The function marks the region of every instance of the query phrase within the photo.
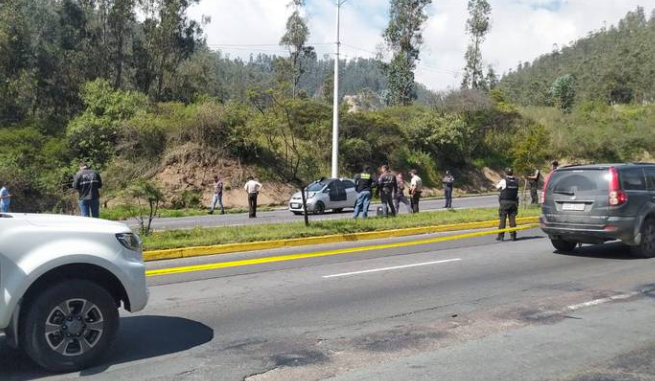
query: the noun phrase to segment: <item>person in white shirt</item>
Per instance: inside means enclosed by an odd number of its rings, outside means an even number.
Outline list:
[[[416,170],[411,170],[410,173],[411,177],[410,188],[411,202],[413,213],[419,213],[419,203],[422,192],[422,179],[418,175]]]
[[[244,188],[248,195],[249,213],[249,218],[256,218],[257,204],[257,200],[259,192],[262,188],[262,184],[257,181],[250,175],[247,182],[244,187]]]

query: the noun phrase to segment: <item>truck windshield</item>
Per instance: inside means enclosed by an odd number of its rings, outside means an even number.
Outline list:
[[[579,192],[590,192],[592,191],[607,192],[609,188],[609,179],[610,181],[609,171],[604,169],[592,170],[561,170],[553,173],[548,184],[548,192],[570,195],[574,195]]]

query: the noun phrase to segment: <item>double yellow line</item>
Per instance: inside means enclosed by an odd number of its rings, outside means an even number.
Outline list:
[[[207,264],[148,270],[145,274],[149,277],[153,277],[186,273],[215,270],[264,264],[290,261],[313,258],[350,254],[371,251],[415,246],[470,238],[531,229],[538,227],[538,224],[532,224],[519,227],[501,230],[497,230],[467,233],[457,235],[406,242],[359,247],[310,253],[306,253],[269,257],[258,258],[227,262],[223,262]]]

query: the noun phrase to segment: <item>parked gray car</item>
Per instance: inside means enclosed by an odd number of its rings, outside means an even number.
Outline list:
[[[551,173],[546,180],[542,197],[542,214],[540,220],[541,228],[549,237],[554,247],[559,251],[566,252],[574,250],[579,243],[596,244],[617,240],[629,245],[636,256],[651,258],[655,256],[655,164],[600,164],[592,165],[563,167]]]
[[[307,209],[309,213],[318,214],[322,214],[329,210],[336,212],[340,212],[346,208],[353,208],[357,199],[358,195],[355,189],[355,184],[353,180],[349,179],[337,179],[331,178],[329,179],[322,179],[311,184],[306,189],[306,197]],[[289,202],[289,210],[298,216],[304,212],[301,191],[294,194]]]

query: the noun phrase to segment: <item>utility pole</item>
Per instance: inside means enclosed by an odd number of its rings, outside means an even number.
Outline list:
[[[333,125],[332,158],[332,178],[338,178],[338,165],[339,143],[339,77],[340,43],[340,8],[347,0],[336,0],[336,52],[334,70],[334,82],[333,89],[334,87],[333,104]]]

